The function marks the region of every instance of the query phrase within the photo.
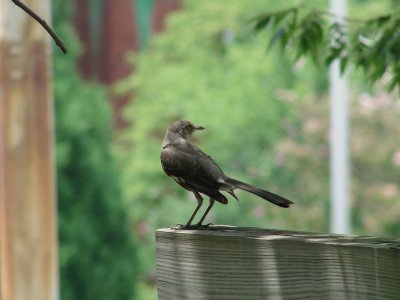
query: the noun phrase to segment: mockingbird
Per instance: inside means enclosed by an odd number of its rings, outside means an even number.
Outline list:
[[[195,226],[199,228],[216,200],[223,204],[228,204],[228,199],[219,191],[224,191],[229,193],[236,199],[238,199],[234,192],[235,189],[241,189],[254,194],[276,205],[286,208],[290,206],[293,202],[278,195],[232,178],[228,177],[211,157],[194,145],[190,143],[189,139],[193,132],[197,130],[204,130],[203,126],[195,126],[192,122],[181,120],[177,120],[168,129],[162,144],[161,157],[161,162],[164,172],[175,180],[179,185],[193,193],[198,203],[196,208],[185,227],[189,228],[196,214],[202,205],[203,201],[201,194],[207,195],[210,200],[210,204],[201,218]]]

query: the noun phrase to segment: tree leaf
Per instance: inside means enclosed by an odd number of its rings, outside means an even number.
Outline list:
[[[332,48],[332,46],[329,50],[329,53],[325,60],[325,63],[327,66],[331,64],[335,59],[339,58],[341,53],[343,49],[343,47],[337,48]]]
[[[315,34],[314,36],[316,40],[316,41],[319,45],[323,40],[324,36],[324,31],[322,27],[322,25],[319,19],[316,18],[311,21],[310,25],[312,29]]]
[[[318,64],[322,55],[325,65],[329,65],[336,59],[340,59],[340,72],[344,73],[350,63],[357,67],[361,67],[365,73],[366,78],[372,82],[379,80],[388,70],[392,70],[400,59],[400,14],[395,12],[373,18],[366,21],[360,20],[347,19],[334,22],[331,26],[326,26],[326,12],[311,9],[302,14],[301,22],[297,20],[299,8],[293,8],[273,13],[271,18],[272,28],[280,28],[274,32],[269,44],[269,49],[279,40],[282,49],[286,48],[288,43],[294,46],[296,51],[295,60],[308,55]],[[354,20],[358,26],[349,26]],[[291,19],[285,19],[291,14]]]
[[[256,22],[256,23],[254,27],[255,31],[257,32],[263,29],[267,26],[271,19],[271,15],[266,15],[262,17]]]
[[[393,15],[389,14],[387,15],[380,16],[370,21],[377,23],[376,24],[379,26],[385,25],[383,24],[391,20],[392,16]]]
[[[388,89],[390,92],[394,90],[397,85],[400,90],[400,65],[399,68],[396,72],[396,69],[398,68],[395,68],[394,74],[392,78],[389,83],[388,88]]]
[[[285,34],[285,29],[283,28],[281,28],[277,30],[273,36],[269,44],[267,50],[268,48],[268,52],[276,42]]]
[[[342,57],[340,61],[340,73],[342,76],[345,72],[347,65],[348,61],[348,57],[346,56],[344,57]]]

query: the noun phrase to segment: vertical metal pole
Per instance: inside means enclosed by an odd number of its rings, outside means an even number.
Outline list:
[[[335,60],[332,64],[330,70],[330,103],[331,101],[330,116],[331,125],[330,134],[331,141],[330,172],[331,210],[330,227],[331,232],[336,233],[346,234],[350,233],[349,210],[349,165],[348,142],[349,138],[348,129],[348,106],[347,83],[347,78],[346,74],[341,75],[339,68],[339,61]],[[346,0],[330,0],[330,6],[331,12],[338,16],[342,17],[346,15]]]

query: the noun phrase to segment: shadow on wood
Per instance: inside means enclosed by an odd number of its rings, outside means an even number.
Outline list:
[[[389,240],[373,237],[363,237],[270,230],[255,228],[242,228],[223,226],[213,226],[206,230],[186,230],[160,229],[156,231],[157,254],[157,282],[159,299],[400,299],[400,240]]]

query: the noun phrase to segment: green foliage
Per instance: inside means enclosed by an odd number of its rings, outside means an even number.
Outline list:
[[[266,28],[274,32],[270,44],[272,45],[279,41],[280,46],[283,51],[295,49],[296,53],[296,59],[303,56],[311,56],[317,64],[323,62],[329,65],[337,58],[340,62],[340,67],[342,74],[346,69],[349,62],[353,65],[362,69],[370,83],[374,83],[387,74],[391,77],[387,85],[389,91],[400,85],[400,13],[397,11],[367,19],[339,18],[324,10],[319,10],[296,6],[288,9],[267,13],[252,19],[254,31],[258,32]]]
[[[122,134],[116,150],[123,175],[124,196],[130,207],[140,245],[139,255],[143,265],[141,286],[148,297],[148,282],[152,282],[155,265],[154,229],[186,222],[197,204],[193,196],[181,188],[163,173],[159,160],[160,148],[166,129],[173,120],[180,118],[188,119],[207,128],[194,136],[194,142],[213,157],[228,175],[252,183],[283,195],[296,202],[290,209],[281,209],[243,192],[238,192],[240,203],[228,196],[231,201],[226,207],[216,203],[207,220],[214,223],[241,226],[253,226],[323,232],[328,231],[329,215],[329,123],[326,70],[324,64],[317,71],[308,62],[308,55],[316,61],[321,60],[318,47],[308,46],[294,64],[275,48],[266,56],[266,38],[246,26],[250,18],[260,12],[268,10],[281,11],[283,6],[277,1],[230,1],[192,0],[184,2],[184,9],[168,18],[167,30],[153,39],[149,47],[134,59],[135,73],[119,85],[121,91],[133,91],[135,96],[125,113],[133,125]],[[370,155],[374,143],[381,138],[383,127],[398,132],[395,120],[399,113],[390,97],[390,105],[367,116],[362,103],[353,98],[355,130],[354,145],[352,149],[354,164],[357,168],[352,183],[354,187],[353,216],[354,232],[363,234],[395,235],[398,222],[394,214],[400,210],[394,200],[400,193],[392,184],[398,174],[400,159],[395,143],[383,144],[379,155]],[[296,24],[301,23],[304,28],[296,32],[298,40],[307,45],[309,32],[322,43],[328,38],[318,14],[298,14]],[[259,28],[267,25],[278,29],[285,25],[289,31],[296,13],[293,11],[280,19],[260,19]],[[378,179],[373,176],[367,180],[361,175],[376,172],[383,165]],[[274,43],[285,43],[287,48],[291,41],[282,41],[285,31],[276,37]],[[313,1],[317,8],[323,8],[325,1]],[[275,32],[267,32],[268,41],[274,40]],[[379,99],[378,94],[368,94],[370,99]],[[368,142],[363,152],[363,140]],[[375,191],[372,195],[366,185]],[[386,219],[384,210],[390,211]],[[381,120],[376,128],[376,118]],[[361,128],[369,128],[364,133]],[[387,112],[390,118],[383,117]]]
[[[352,192],[354,207],[352,221],[355,233],[399,237],[400,220],[397,215],[400,209],[398,180],[400,176],[400,150],[399,143],[392,138],[400,133],[399,121],[400,117],[400,106],[397,98],[392,95],[388,95],[382,92],[382,88],[377,88],[374,92],[361,94],[353,103],[352,112],[352,142],[351,146],[352,160]]]
[[[307,198],[298,194],[291,187],[279,184],[282,166],[275,162],[275,145],[286,132],[286,123],[297,112],[290,110],[292,98],[286,96],[294,86],[296,74],[290,70],[290,62],[274,51],[272,58],[265,56],[264,39],[241,31],[242,25],[256,12],[271,6],[280,7],[276,1],[253,1],[251,6],[244,1],[232,1],[228,6],[223,3],[210,1],[186,1],[184,10],[171,16],[168,20],[168,28],[166,32],[154,38],[149,48],[135,59],[135,73],[121,84],[120,90],[134,90],[135,96],[125,115],[134,124],[122,135],[119,150],[121,167],[124,171],[123,184],[125,197],[131,206],[141,244],[140,257],[144,264],[144,276],[154,270],[154,244],[153,233],[156,228],[187,222],[196,205],[192,195],[186,192],[163,173],[159,159],[161,143],[167,127],[175,119],[184,118],[204,126],[206,130],[196,135],[194,142],[198,144],[217,161],[227,174],[279,193],[296,201],[295,207],[289,210],[278,208],[246,193],[239,192],[240,203],[232,198],[227,206],[215,204],[208,221],[239,226],[252,226],[290,228],[326,229],[324,222],[324,203],[316,204],[321,215],[315,214],[303,219],[297,217],[299,204]],[[326,86],[326,78],[307,71],[303,85],[298,87],[299,96],[307,94],[311,88]],[[288,176],[287,181],[294,180],[292,176]]]
[[[111,122],[111,110],[103,88],[97,84],[83,82],[75,67],[79,46],[70,23],[71,1],[57,1],[53,6],[54,28],[67,44],[69,52],[65,55],[55,49],[54,54],[54,83],[56,120],[58,208],[59,234],[59,254],[61,289],[61,296],[63,300],[76,299],[118,299],[125,300],[133,298],[137,268],[136,250],[129,224],[129,220],[122,201],[118,179],[110,149],[112,133]]]
[[[398,120],[400,116],[399,106],[395,96],[383,94],[381,84],[376,82],[382,80],[389,92],[400,85],[399,50],[400,33],[399,28],[400,16],[396,1],[360,1],[360,3],[350,3],[350,15],[356,14],[358,18],[341,19],[324,10],[295,7],[264,14],[252,19],[253,32],[259,32],[269,26],[267,31],[277,32],[283,28],[288,28],[274,41],[275,36],[269,37],[270,43],[279,41],[281,51],[286,53],[297,52],[295,59],[311,56],[315,63],[329,65],[337,58],[340,63],[340,68],[343,73],[351,64],[361,70],[368,81],[360,80],[360,72],[354,72],[352,80],[359,83],[355,91],[371,90],[370,85],[375,84],[375,91],[363,94],[357,99],[352,99],[351,122],[352,126],[351,143],[352,180],[351,184],[352,206],[352,224],[354,233],[372,235],[398,236],[399,221],[396,215],[400,208],[396,200],[400,192],[395,181],[399,177],[400,155],[398,144],[389,137],[385,138],[386,134],[395,135],[398,130]],[[292,122],[291,127],[296,128],[296,134],[300,139],[293,145],[293,139],[281,142],[277,148],[285,167],[283,172],[289,171],[296,179],[292,183],[306,186],[319,185],[317,192],[328,191],[327,182],[321,182],[315,171],[327,168],[327,164],[316,164],[317,160],[309,158],[315,157],[315,147],[319,148],[318,155],[326,156],[328,145],[326,138],[328,134],[328,125],[326,121],[327,102],[309,99],[299,107],[303,112],[303,125]],[[300,159],[310,167],[303,171],[292,169],[289,162]],[[309,36],[309,43],[302,41],[302,32]],[[277,20],[279,26],[272,26]],[[374,149],[373,156],[368,149]],[[306,26],[314,20],[315,24]],[[301,177],[295,175],[302,173]]]

